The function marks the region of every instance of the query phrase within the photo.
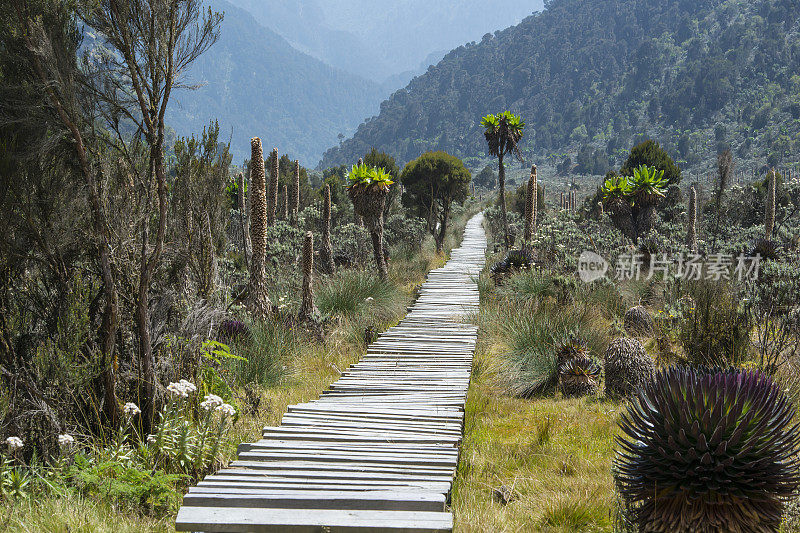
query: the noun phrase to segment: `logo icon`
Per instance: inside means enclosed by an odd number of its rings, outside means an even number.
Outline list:
[[[578,262],[578,272],[582,281],[589,283],[604,277],[609,269],[609,264],[602,256],[590,251],[583,251],[579,257]]]

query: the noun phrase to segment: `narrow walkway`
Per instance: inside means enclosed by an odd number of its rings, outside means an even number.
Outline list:
[[[360,362],[352,366],[316,401],[290,406],[279,427],[265,427],[262,441],[240,445],[238,460],[190,489],[177,516],[176,529],[183,531],[224,532],[451,532],[453,515],[445,508],[458,460],[458,447],[462,436],[465,402],[478,328],[458,322],[462,316],[476,311],[479,304],[478,288],[472,279],[483,267],[486,242],[480,213],[468,222],[461,248],[455,249],[446,265],[430,272],[419,297],[403,321],[380,336]]]

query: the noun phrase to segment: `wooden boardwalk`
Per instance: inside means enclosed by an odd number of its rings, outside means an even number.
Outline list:
[[[451,532],[452,515],[445,506],[457,465],[466,398],[478,328],[459,322],[462,316],[476,311],[480,300],[474,278],[483,266],[486,243],[480,213],[468,222],[461,248],[455,249],[446,265],[430,272],[418,298],[403,321],[380,336],[360,362],[350,367],[318,400],[289,407],[279,427],[265,427],[262,440],[240,445],[238,458],[229,467],[205,478],[185,496],[175,524],[178,531],[229,532]]]

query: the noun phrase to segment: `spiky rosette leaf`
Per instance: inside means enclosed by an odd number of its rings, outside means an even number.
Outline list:
[[[629,335],[638,336],[647,336],[652,334],[654,324],[651,316],[647,309],[643,306],[639,305],[628,309],[624,315],[623,322],[625,330]]]
[[[533,262],[533,256],[530,251],[524,250],[510,250],[506,255],[504,261],[512,267],[519,268],[528,268]]]
[[[577,397],[595,394],[598,390],[598,382],[601,371],[600,365],[595,361],[588,357],[579,357],[565,362],[559,371],[559,378],[562,394],[566,397]]]
[[[669,368],[657,373],[654,380],[639,389],[619,423],[623,434],[616,439],[620,450],[615,462],[615,480],[629,514],[641,532],[778,532],[785,500],[794,494],[800,485],[800,464],[797,457],[800,439],[797,426],[791,424],[796,412],[787,398],[766,375],[758,371],[679,368]]]
[[[559,363],[559,367],[563,367],[570,360],[588,357],[590,352],[587,342],[583,339],[574,335],[572,335],[561,343],[556,352],[557,358]]]
[[[560,374],[562,377],[583,377],[595,379],[599,378],[601,371],[600,365],[594,360],[588,357],[579,357],[579,358],[568,360],[560,370]]]
[[[604,356],[605,382],[606,395],[613,398],[626,398],[632,395],[638,387],[650,380],[655,372],[655,364],[645,350],[643,346],[638,340],[624,337],[616,339],[610,343]]]

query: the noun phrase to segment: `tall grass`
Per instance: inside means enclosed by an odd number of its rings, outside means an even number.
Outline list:
[[[350,317],[356,315],[369,307],[380,307],[398,297],[398,288],[386,280],[382,280],[372,272],[352,270],[343,270],[326,280],[322,286],[318,288],[315,301],[323,316],[331,317],[335,316]]]
[[[289,328],[282,323],[275,320],[250,324],[249,333],[231,344],[232,352],[237,356],[243,358],[229,360],[225,363],[227,372],[234,376],[236,385],[242,386],[253,383],[263,386],[271,386],[277,384],[286,373],[287,364],[297,353],[300,347],[298,332]]]
[[[500,351],[499,373],[509,394],[526,397],[552,391],[557,383],[557,350],[571,338],[576,337],[587,342],[591,356],[600,357],[608,345],[607,320],[599,311],[605,307],[596,303],[606,299],[615,300],[614,294],[599,286],[595,289],[585,285],[574,285],[561,276],[530,270],[513,276],[496,292],[490,283],[479,283],[483,301],[478,323],[490,342]]]

